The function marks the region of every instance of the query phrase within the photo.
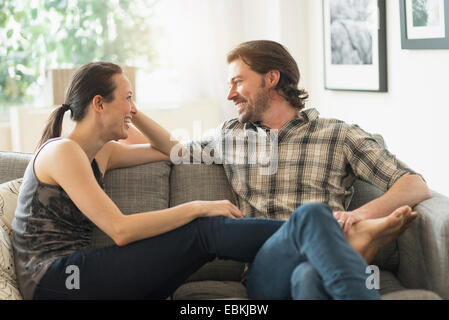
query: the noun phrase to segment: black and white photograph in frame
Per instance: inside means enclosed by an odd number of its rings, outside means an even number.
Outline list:
[[[449,0],[400,0],[401,30],[401,39],[402,49],[449,49]]]
[[[325,89],[334,90],[387,92],[386,43],[386,33],[385,0],[323,0],[324,58],[324,73]]]

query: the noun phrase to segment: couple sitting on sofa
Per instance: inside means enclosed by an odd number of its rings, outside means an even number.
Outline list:
[[[239,199],[239,208],[228,201],[194,201],[167,209],[124,216],[103,190],[103,175],[107,170],[163,160],[177,161],[187,154],[195,153],[195,145],[183,146],[172,140],[169,133],[137,109],[133,102],[130,83],[118,65],[102,62],[86,64],[77,71],[69,86],[64,104],[53,112],[40,143],[40,147],[25,171],[13,224],[14,257],[20,290],[25,299],[164,299],[205,263],[217,257],[251,262],[247,281],[248,297],[261,299],[380,299],[378,291],[366,287],[366,268],[379,248],[398,237],[417,216],[410,208],[430,196],[422,178],[402,164],[363,130],[337,120],[321,119],[314,109],[302,111],[308,93],[298,89],[299,73],[296,63],[284,47],[272,41],[253,41],[241,44],[228,54],[230,89],[228,98],[238,106],[239,117],[224,123],[216,139],[199,143],[200,149],[216,159],[222,159],[226,174]],[[351,197],[351,185],[356,176],[369,181],[389,192],[352,212],[344,211]],[[105,248],[89,249],[91,230],[94,223],[117,243]],[[68,138],[60,138],[63,115],[68,109],[77,125]],[[81,279],[78,287],[71,291],[66,285],[68,268],[77,268]],[[268,145],[271,159],[260,164],[253,160],[256,154],[261,155]],[[227,148],[221,148],[230,138],[233,146],[230,159]]]

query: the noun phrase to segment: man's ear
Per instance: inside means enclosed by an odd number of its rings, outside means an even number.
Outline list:
[[[95,112],[103,113],[104,110],[103,105],[103,100],[102,96],[98,95],[96,95],[92,100],[92,105]]]
[[[278,70],[271,70],[267,72],[265,81],[269,88],[275,88],[279,82],[280,78],[280,71]]]

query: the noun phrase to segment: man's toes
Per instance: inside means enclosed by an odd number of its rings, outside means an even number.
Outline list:
[[[411,212],[411,209],[408,205],[397,208],[393,213],[393,215],[397,218],[407,217]]]
[[[412,212],[410,211],[412,211],[410,206],[406,205],[404,206],[403,206],[397,209],[400,211],[404,213],[404,214],[408,214]]]
[[[412,211],[411,213],[410,211],[410,214],[406,219],[404,223],[403,230],[404,228],[404,231],[409,228],[411,224],[416,217],[417,217],[418,213],[416,211]]]
[[[412,213],[411,211],[407,218],[407,222],[411,222],[415,219],[417,218],[418,214],[416,211],[412,211]]]

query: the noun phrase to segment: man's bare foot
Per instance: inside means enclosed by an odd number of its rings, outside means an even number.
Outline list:
[[[375,256],[378,250],[387,244],[396,239],[409,227],[411,223],[417,216],[417,212],[413,212],[409,206],[404,206],[397,209],[389,215],[383,218],[363,220],[353,225],[346,236],[347,240],[355,250],[359,252],[369,264]]]

